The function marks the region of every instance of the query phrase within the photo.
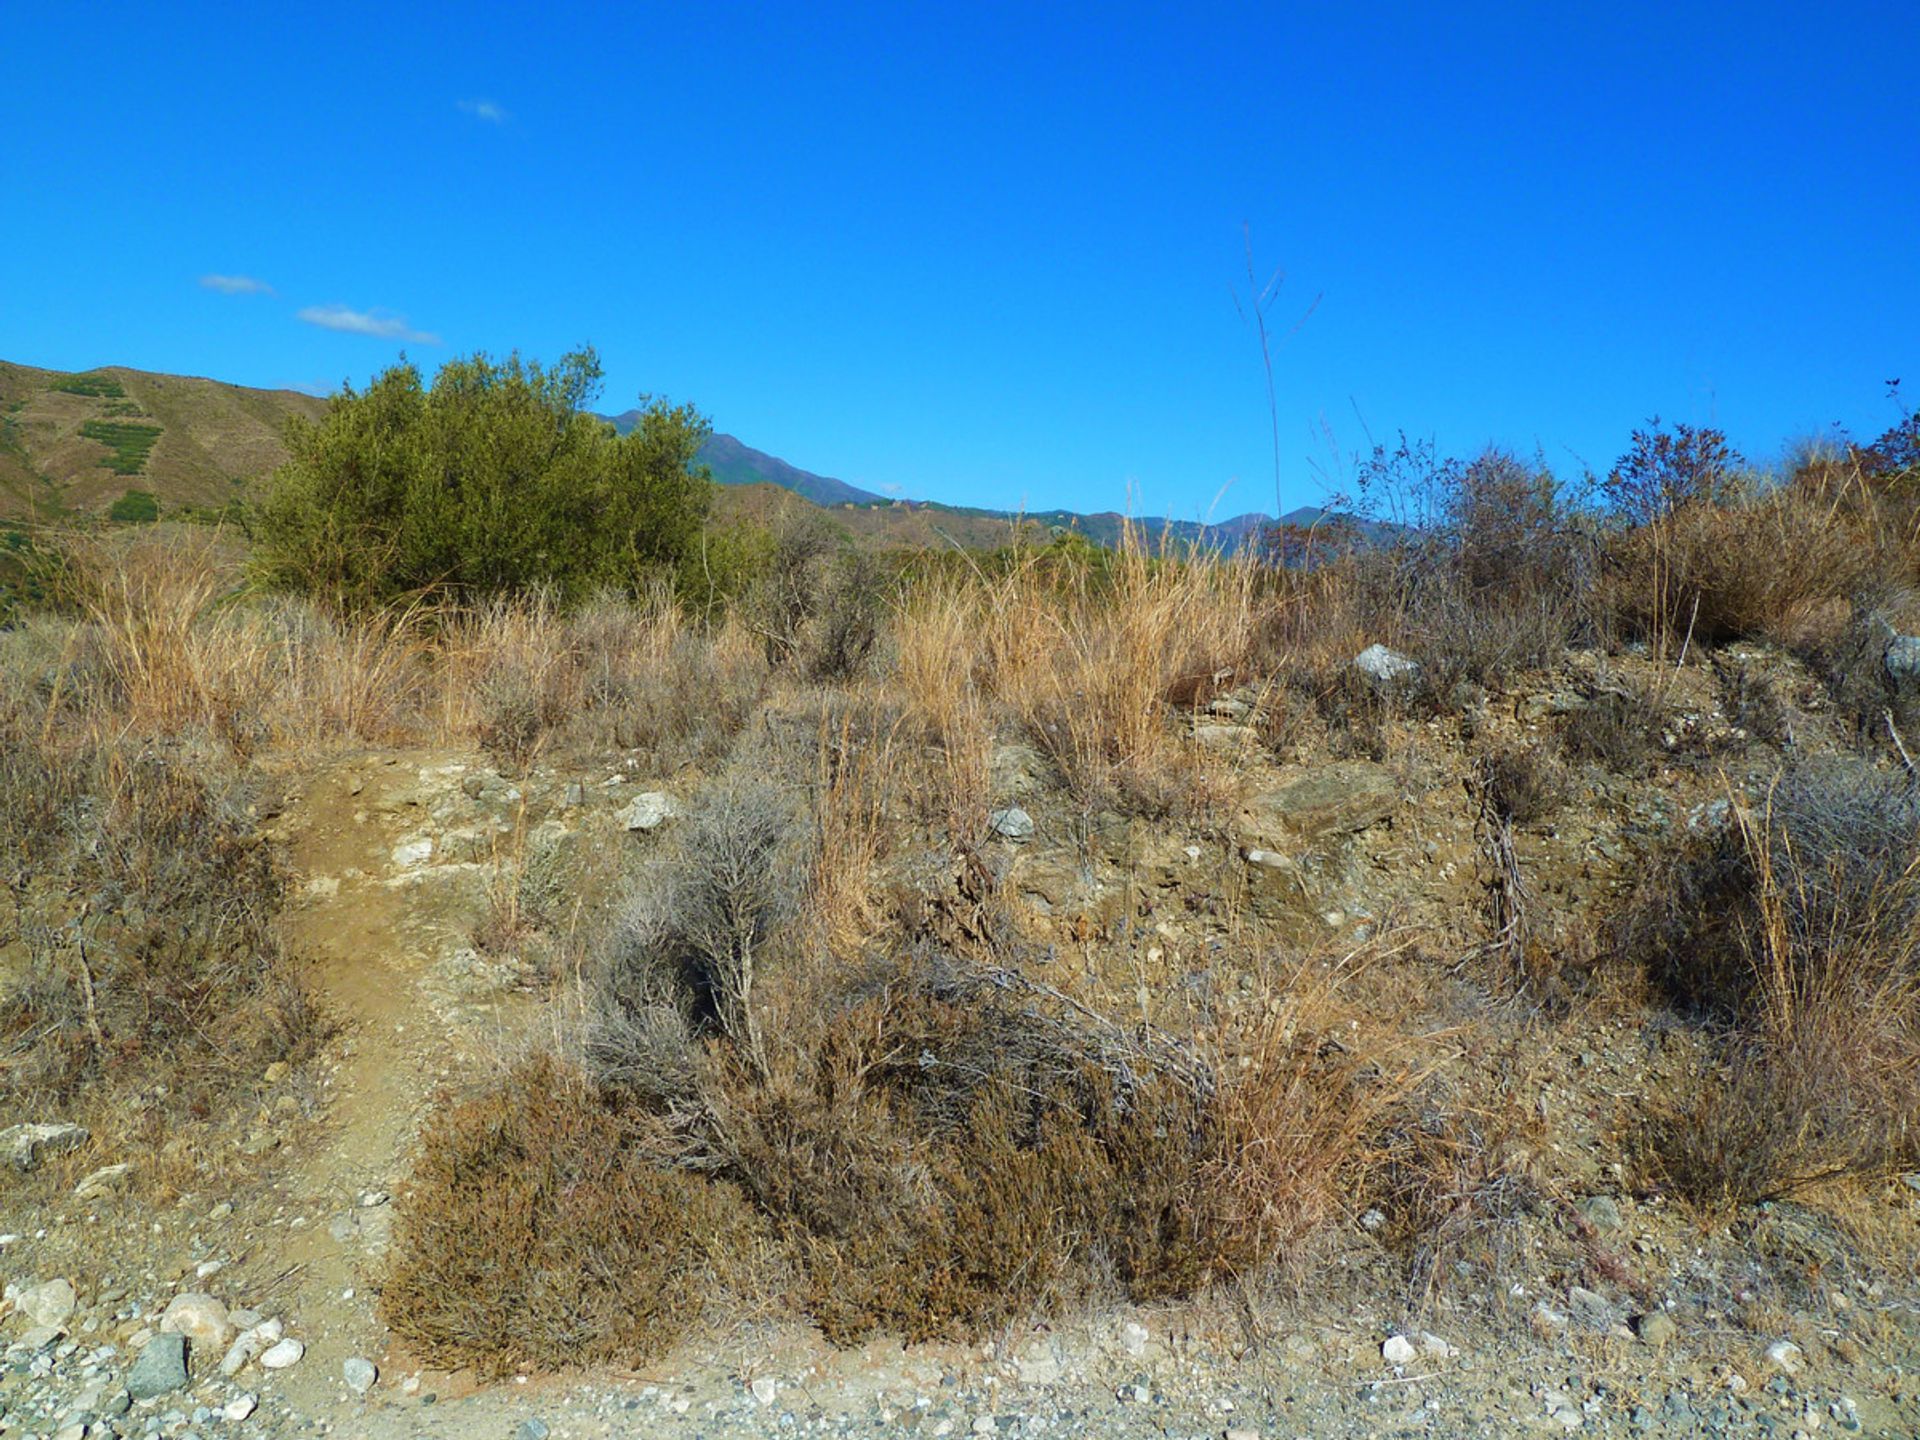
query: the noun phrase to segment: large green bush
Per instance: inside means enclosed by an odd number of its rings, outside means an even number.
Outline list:
[[[693,407],[653,402],[624,438],[586,408],[598,392],[601,370],[591,349],[569,354],[551,370],[514,355],[499,363],[482,354],[450,361],[427,386],[418,368],[402,360],[361,392],[344,392],[319,422],[294,421],[289,433],[290,460],[273,475],[256,517],[257,563],[268,581],[355,609],[433,593],[462,598],[541,590],[566,603],[603,588],[631,589],[647,572],[679,568],[697,547],[712,484],[694,457],[710,429]]]

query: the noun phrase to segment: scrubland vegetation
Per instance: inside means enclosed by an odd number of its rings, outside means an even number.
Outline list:
[[[1566,1213],[1527,1087],[1462,1026],[1536,1027],[1631,1006],[1688,1036],[1688,1084],[1618,1118],[1623,1185],[1684,1204],[1708,1228],[1761,1201],[1861,1193],[1920,1163],[1920,793],[1910,755],[1920,681],[1894,654],[1920,627],[1920,487],[1912,426],[1763,483],[1710,432],[1646,430],[1588,504],[1510,454],[1444,464],[1415,444],[1376,452],[1358,468],[1359,503],[1417,523],[1384,544],[1330,526],[1231,557],[1056,543],[984,554],[854,555],[818,523],[733,535],[703,529],[696,414],[659,405],[627,441],[577,412],[593,378],[585,356],[552,373],[514,363],[392,373],[294,437],[295,458],[240,535],[164,528],[39,538],[35,600],[0,638],[0,842],[10,883],[0,1093],[6,1114],[150,1125],[183,1158],[218,1124],[220,1086],[323,1043],[325,999],[302,993],[271,925],[283,877],[251,818],[272,775],[327,749],[413,744],[476,748],[516,776],[582,758],[629,757],[691,798],[595,911],[575,962],[550,976],[551,1043],[444,1097],[424,1135],[382,1300],[391,1326],[423,1358],[493,1370],[639,1359],[665,1348],[718,1296],[811,1317],[830,1337],[967,1335],[1094,1297],[1258,1296],[1301,1284],[1357,1233],[1389,1259],[1412,1304],[1483,1281],[1527,1217],[1551,1229]],[[1456,783],[1478,847],[1458,905],[1300,936],[1263,913],[1235,826],[1255,775],[1405,759],[1421,747]],[[1202,894],[1140,880],[1110,909],[1036,921],[1010,885],[1003,769],[1016,763],[1049,804],[1063,851],[1224,846],[1237,868]],[[1525,857],[1526,838],[1587,806],[1666,785],[1717,801],[1656,837],[1627,887],[1543,890]],[[1672,687],[1700,682],[1735,723],[1738,754],[1678,734]],[[1574,652],[1611,680],[1518,728],[1510,713]],[[1742,648],[1787,657],[1819,693],[1781,696]],[[1840,738],[1815,754],[1801,735],[1814,702]],[[1578,1221],[1563,1227],[1582,1264],[1613,1265]],[[1370,676],[1353,660],[1378,644],[1400,663]]]

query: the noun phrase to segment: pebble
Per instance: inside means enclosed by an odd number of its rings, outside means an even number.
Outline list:
[[[277,1370],[290,1368],[301,1360],[305,1352],[304,1344],[298,1340],[290,1337],[281,1340],[271,1346],[260,1355],[259,1362],[264,1369]]]
[[[1382,1358],[1391,1365],[1402,1366],[1412,1363],[1416,1356],[1417,1352],[1413,1342],[1405,1336],[1397,1334],[1388,1338],[1381,1347]]]
[[[349,1389],[356,1394],[365,1395],[372,1389],[378,1379],[378,1369],[372,1362],[362,1357],[355,1356],[343,1361],[343,1377]]]
[[[222,1413],[228,1421],[237,1423],[248,1419],[258,1407],[257,1397],[251,1393],[243,1393],[228,1402],[224,1407]]]

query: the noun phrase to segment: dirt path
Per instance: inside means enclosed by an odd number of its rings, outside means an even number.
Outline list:
[[[310,964],[310,985],[342,1027],[328,1089],[323,1133],[285,1179],[288,1203],[306,1223],[291,1232],[282,1263],[296,1274],[288,1311],[309,1347],[309,1359],[288,1375],[288,1399],[315,1410],[339,1398],[341,1363],[352,1354],[384,1360],[385,1332],[374,1311],[371,1272],[385,1250],[391,1219],[385,1199],[400,1185],[421,1118],[441,1084],[500,1049],[531,1006],[499,985],[471,983],[481,963],[469,948],[472,931],[484,919],[500,820],[482,801],[502,783],[467,756],[437,750],[349,756],[312,775],[274,827],[295,870],[296,901],[284,918],[287,940]]]

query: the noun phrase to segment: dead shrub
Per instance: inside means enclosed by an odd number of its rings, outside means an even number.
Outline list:
[[[73,744],[60,737],[22,734],[18,712],[0,724],[0,861],[26,954],[25,966],[0,1002],[0,1099],[31,1114],[78,1111],[133,1146],[202,1135],[230,1109],[225,1097],[276,1060],[298,1062],[312,1053],[326,1029],[295,979],[272,926],[284,876],[246,814],[247,794],[214,753],[140,745]]]
[[[1665,655],[1688,643],[1710,646],[1737,639],[1763,637],[1789,630],[1801,615],[1824,602],[1845,601],[1876,580],[1884,556],[1854,510],[1835,499],[1790,486],[1741,501],[1687,503],[1644,524],[1616,533],[1606,546],[1602,591],[1608,609],[1632,632],[1650,639]]]
[[[1495,748],[1483,755],[1476,769],[1476,782],[1485,800],[1499,818],[1508,824],[1529,825],[1545,818],[1565,803],[1566,780],[1550,753],[1538,745],[1517,744]]]
[[[470,1365],[495,1378],[526,1368],[559,1369],[600,1364],[632,1365],[663,1352],[702,1311],[718,1273],[746,1264],[758,1243],[751,1212],[726,1183],[659,1167],[639,1140],[646,1122],[626,1115],[549,1057],[531,1061],[479,1097],[445,1104],[426,1131],[411,1179],[396,1202],[395,1257],[381,1288],[380,1312],[392,1331],[422,1359],[451,1369]]]
[[[809,953],[796,932],[769,938],[766,922],[787,905],[686,900],[688,886],[713,889],[712,843],[690,840],[671,864],[690,875],[668,879],[605,962],[589,998],[586,1055],[601,1083],[658,1122],[649,1139],[656,1163],[733,1180],[785,1245],[795,1267],[794,1303],[840,1340],[887,1328],[913,1338],[972,1334],[1113,1285],[1140,1299],[1191,1293],[1217,1280],[1268,1269],[1333,1212],[1368,1151],[1364,1138],[1396,1086],[1347,1042],[1331,1046],[1330,988],[1301,979],[1250,1034],[1221,1042],[1238,1063],[1224,1068],[1194,1040],[1116,1021],[1011,967],[961,961],[934,951],[837,964]],[[682,910],[751,915],[755,963],[777,945],[783,961],[741,984],[739,924],[719,928],[673,919]],[[764,854],[726,834],[719,852]]]
[[[1600,691],[1569,716],[1558,733],[1560,747],[1571,761],[1593,763],[1615,775],[1632,776],[1644,774],[1658,752],[1658,738],[1665,714],[1654,695],[1639,687],[1624,686]]]
[[[1515,1269],[1528,1242],[1529,1220],[1544,1210],[1547,1196],[1529,1170],[1527,1158],[1540,1141],[1540,1121],[1518,1102],[1485,1109],[1426,1098],[1426,1103],[1403,1105],[1379,1143],[1383,1154],[1367,1198],[1379,1215],[1375,1235],[1405,1266],[1408,1304],[1416,1313],[1429,1308],[1439,1293],[1462,1274],[1478,1273],[1498,1279]]]
[[[1712,659],[1714,679],[1722,708],[1730,721],[1757,741],[1775,744],[1792,739],[1792,709],[1773,678],[1751,665],[1722,655],[1715,655]]]
[[[706,793],[694,813],[680,824],[675,852],[666,863],[651,868],[621,915],[617,941],[603,976],[599,1008],[623,1019],[595,1045],[599,1063],[611,1070],[632,1069],[631,1059],[608,1051],[614,1037],[629,1033],[624,1021],[645,1013],[664,996],[676,996],[696,1024],[730,1039],[758,1072],[765,1073],[766,1056],[754,991],[775,933],[797,910],[805,862],[801,821],[790,798],[768,781],[727,776]]]
[[[1646,884],[1620,929],[1623,945],[1679,1001],[1716,1022],[1722,1061],[1690,1100],[1658,1111],[1650,1124],[1648,1151],[1656,1175],[1710,1209],[1789,1194],[1827,1178],[1878,1173],[1913,1161],[1920,1112],[1920,803],[1914,782],[1850,761],[1797,767],[1783,776],[1755,812],[1736,807],[1723,829],[1682,847]]]
[[[984,620],[984,672],[997,698],[1010,709],[1085,809],[1115,805],[1140,814],[1203,814],[1219,805],[1228,778],[1213,758],[1201,753],[1175,729],[1175,696],[1194,697],[1194,678],[1233,674],[1242,666],[1253,631],[1255,571],[1249,562],[1202,556],[1179,560],[1155,558],[1144,538],[1129,530],[1117,554],[1061,555],[1045,568],[1029,563],[990,588]]]

